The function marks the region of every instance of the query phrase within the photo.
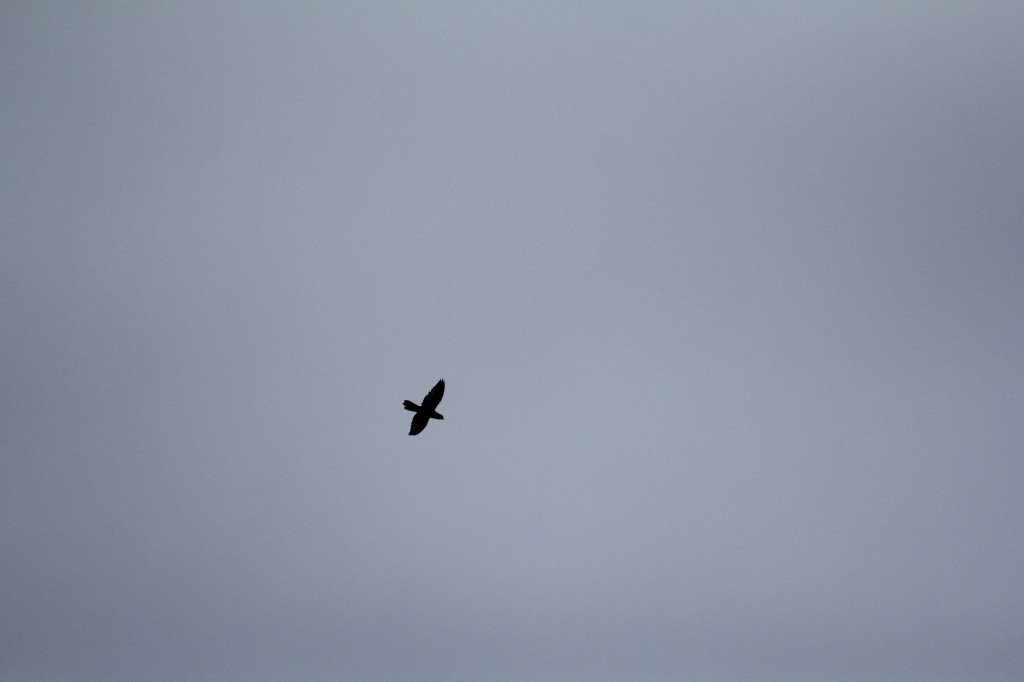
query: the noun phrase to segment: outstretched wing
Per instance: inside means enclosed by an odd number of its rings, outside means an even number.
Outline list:
[[[426,426],[430,419],[428,415],[423,412],[417,412],[413,417],[409,434],[410,436],[419,434]]]
[[[422,405],[423,410],[433,411],[440,402],[443,396],[445,388],[445,384],[442,378],[428,393],[424,398]]]

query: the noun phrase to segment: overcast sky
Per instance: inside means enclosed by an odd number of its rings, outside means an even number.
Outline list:
[[[0,11],[0,670],[3,680],[316,681],[1024,680],[1024,5],[1017,3],[6,3]],[[403,399],[418,401],[443,376],[445,417],[412,439]]]

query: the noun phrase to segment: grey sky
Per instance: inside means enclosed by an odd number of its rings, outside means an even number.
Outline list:
[[[12,680],[929,680],[1024,680],[1024,191],[1024,6],[1016,3],[564,3],[48,4],[23,2],[0,8],[0,445],[0,677]],[[444,420],[411,439],[402,399],[418,400],[445,377]]]

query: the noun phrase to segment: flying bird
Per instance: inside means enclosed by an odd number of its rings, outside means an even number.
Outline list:
[[[415,412],[412,420],[409,435],[419,434],[426,426],[431,418],[444,420],[444,416],[435,410],[444,395],[445,384],[442,378],[428,393],[424,398],[421,407],[408,400],[404,400],[404,409]]]

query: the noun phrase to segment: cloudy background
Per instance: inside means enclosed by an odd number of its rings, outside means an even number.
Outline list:
[[[0,674],[6,680],[491,680],[1024,680],[1024,78],[1024,7],[1016,3],[543,3],[69,4],[10,2],[0,10]],[[402,399],[417,400],[444,376],[443,420],[410,439]]]

